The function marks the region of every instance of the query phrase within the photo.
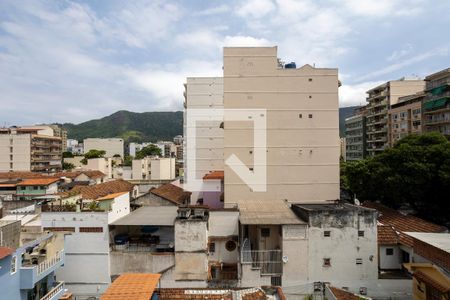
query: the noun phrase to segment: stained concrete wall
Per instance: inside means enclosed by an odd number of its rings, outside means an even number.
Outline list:
[[[174,253],[160,253],[138,252],[134,252],[110,251],[110,257],[111,275],[119,275],[123,273],[159,273],[174,265],[175,264]]]
[[[176,253],[175,258],[175,271],[172,277],[176,280],[207,280],[208,265],[207,254],[199,252],[197,253],[190,252],[192,253]]]
[[[207,221],[191,220],[187,221],[181,220],[175,220],[175,248],[177,252],[186,252],[205,251],[206,253],[207,247]]]

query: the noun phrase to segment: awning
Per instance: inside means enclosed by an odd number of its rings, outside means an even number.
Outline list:
[[[143,206],[134,211],[127,215],[115,221],[111,225],[148,226],[154,225],[155,226],[174,226],[174,221],[177,215],[178,206]]]
[[[443,97],[424,103],[424,110],[427,111],[434,110],[442,108],[444,108],[449,100],[450,100],[450,97]]]

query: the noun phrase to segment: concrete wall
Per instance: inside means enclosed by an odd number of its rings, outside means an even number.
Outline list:
[[[68,289],[81,299],[88,296],[98,296],[105,291],[111,282],[110,275],[109,241],[108,224],[108,213],[104,212],[90,212],[82,213],[60,212],[43,212],[41,216],[42,227],[75,227],[75,232],[65,234],[65,253],[66,257],[64,266],[56,272],[57,278],[65,282]],[[80,232],[79,227],[101,227],[104,232]]]
[[[175,264],[174,253],[159,253],[137,252],[131,252],[111,251],[110,256],[111,275],[119,275],[123,273],[159,273]]]
[[[283,241],[282,247],[283,253],[283,257],[287,258],[287,262],[283,263],[283,271],[282,282],[283,286],[290,286],[301,285],[308,282],[308,273],[309,275],[308,262],[309,261],[308,252],[307,225],[283,225],[282,230]]]
[[[225,239],[211,238],[209,242],[211,243],[215,243],[215,251],[213,252],[209,251],[208,259],[210,262],[231,263],[237,263],[239,259],[239,249],[237,241],[233,241],[232,239]],[[225,246],[228,241],[234,242],[236,246],[235,250],[231,251],[227,250]]]
[[[102,150],[106,151],[105,157],[109,158],[115,156],[113,155],[119,154],[124,159],[124,143],[123,139],[115,138],[107,138],[103,139],[99,138],[88,138],[83,140],[85,154],[90,150],[96,149],[97,150]]]
[[[165,199],[153,194],[149,192],[148,192],[135,200],[134,203],[137,204],[145,206],[173,206],[176,204]]]
[[[150,160],[151,176],[151,180],[171,180],[175,179],[175,158],[160,158],[156,159],[152,159]]]
[[[208,270],[208,263],[207,254],[198,252],[184,253],[178,253],[178,251],[175,255],[175,271],[173,275],[174,280],[180,280],[184,281],[191,280],[207,280]]]
[[[400,269],[402,268],[401,259],[401,251],[399,247],[394,245],[390,246],[386,246],[380,245],[379,248],[379,268],[382,269]],[[393,254],[391,255],[387,255],[386,253],[386,249],[393,249]]]
[[[207,221],[187,220],[175,220],[175,248],[177,252],[188,252],[205,251],[206,253],[207,247]]]
[[[74,156],[76,157],[68,158],[63,158],[63,161],[66,163],[70,163],[74,165],[76,169],[77,168],[80,168],[84,166],[81,162],[81,160],[85,157],[81,156]]]
[[[110,224],[122,217],[129,214],[130,212],[130,198],[129,193],[125,193],[113,199],[111,206],[111,210],[108,214],[108,223]]]
[[[16,221],[4,221],[0,220],[0,247],[4,247],[17,248],[19,247],[20,241],[21,221],[20,220]]]
[[[253,192],[230,167],[225,166],[225,202],[233,203],[252,198],[269,201],[274,198],[297,202],[339,199],[339,167],[340,145],[338,129],[338,69],[319,69],[307,65],[297,69],[278,68],[277,47],[237,48],[224,48],[224,109],[265,109],[267,142],[266,161],[267,181],[266,192]],[[249,167],[253,166],[253,146],[254,135],[252,122],[236,122],[226,121],[225,125],[224,140],[224,160],[234,154]]]

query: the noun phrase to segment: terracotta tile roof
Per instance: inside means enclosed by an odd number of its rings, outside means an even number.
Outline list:
[[[173,288],[169,288],[165,289],[159,289],[158,293],[159,295],[159,300],[175,300],[179,299],[192,300],[208,299],[209,300],[232,300],[232,293],[228,290],[217,290],[195,289]]]
[[[337,300],[357,300],[361,299],[360,297],[352,293],[332,286],[329,286],[329,288]]]
[[[205,175],[204,174],[203,180],[214,180],[212,179],[219,180],[224,180],[224,171],[214,171],[209,173]]]
[[[442,293],[446,293],[450,292],[450,284],[448,284],[448,280],[447,279],[447,283],[440,282],[434,279],[433,277],[429,276],[424,272],[420,270],[418,270],[413,273],[413,277],[414,277],[418,280],[424,282],[428,285],[432,286],[435,290],[436,289]]]
[[[82,171],[64,172],[60,172],[55,174],[54,176],[57,177],[65,177],[73,179],[80,175],[80,174],[84,174],[88,177],[93,179],[97,178],[101,178],[106,176],[103,172],[96,170],[88,170],[86,171]]]
[[[113,193],[96,199],[97,201],[110,200],[127,193],[129,192],[127,191],[123,192]]]
[[[12,254],[13,252],[14,254],[14,250],[13,248],[5,247],[0,247],[0,259],[2,259]]]
[[[33,179],[27,179],[17,183],[17,186],[46,186],[59,181],[61,179],[57,178],[37,178]]]
[[[39,173],[31,172],[0,172],[0,179],[22,179],[41,178],[48,178],[48,175],[43,174]]]
[[[377,226],[378,238],[378,244],[381,245],[397,245],[399,242],[399,236],[395,230],[389,225],[379,225]]]
[[[375,209],[379,212],[378,219],[379,222],[384,225],[389,225],[393,227],[396,231],[403,232],[444,232],[447,230],[445,227],[432,223],[411,215],[404,215],[393,209],[387,207],[381,204],[372,202],[364,202],[362,206]]]
[[[130,273],[126,273],[121,275],[115,280],[101,297],[100,299],[103,300],[150,300],[156,287],[157,287],[161,274]]]
[[[180,204],[184,204],[190,198],[191,192],[184,191],[183,189],[179,187],[169,183],[168,184],[164,184],[157,188],[150,190],[150,194],[151,193],[158,196],[170,201],[178,205]]]
[[[77,193],[81,193],[83,199],[96,199],[111,194],[121,192],[132,192],[134,185],[127,181],[120,179],[118,180],[110,181],[94,185],[88,186],[75,186],[70,192],[74,194]]]

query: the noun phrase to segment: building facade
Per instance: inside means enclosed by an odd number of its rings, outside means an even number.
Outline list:
[[[104,156],[107,158],[110,158],[116,155],[120,155],[121,158],[124,158],[124,143],[123,139],[117,138],[86,138],[83,143],[84,147],[84,154],[91,150],[103,150],[106,152]]]
[[[420,92],[413,95],[405,96],[399,98],[398,103],[392,105],[388,111],[389,127],[389,146],[392,147],[397,141],[406,136],[412,134],[422,134],[422,102],[424,98],[424,93]]]
[[[235,154],[248,168],[249,176],[266,171],[266,176],[251,188],[234,172],[229,163],[224,167],[225,175],[225,206],[232,205],[244,199],[262,199],[270,201],[274,199],[285,199],[289,201],[317,201],[334,200],[339,198],[339,165],[340,147],[338,117],[338,69],[317,68],[307,65],[300,68],[291,68],[281,65],[277,56],[277,47],[237,48],[224,48],[224,106],[225,110],[224,135],[224,161]],[[255,149],[254,136],[264,134],[261,130],[253,131],[253,124],[260,118],[266,118],[265,128],[266,149],[264,162],[253,163],[256,154],[264,156],[259,147]],[[245,117],[244,121],[228,121],[227,116],[230,110],[240,110],[241,117]],[[252,188],[256,190],[266,192],[253,192]]]
[[[426,95],[423,104],[424,126],[424,131],[428,132],[437,131],[450,138],[450,68],[449,68],[430,75],[425,78],[426,84]]]
[[[365,107],[363,107],[355,111],[355,115],[346,119],[345,122],[346,151],[346,161],[351,161],[360,160],[366,157],[366,112]]]
[[[53,135],[57,137],[60,137],[62,142],[62,152],[66,152],[67,150],[67,130],[60,126],[61,125],[54,124],[50,124],[52,125],[48,125],[53,129]]]
[[[372,156],[387,148],[389,145],[389,124],[388,111],[391,106],[397,104],[400,97],[414,94],[423,91],[425,84],[424,80],[408,79],[403,78],[398,80],[389,81],[374,88],[368,91],[367,103],[367,119],[366,123],[367,137],[367,151],[369,156]]]
[[[32,127],[22,127],[0,128],[0,172],[17,171],[29,171],[50,173],[60,171],[62,168],[61,158],[62,160],[62,141],[60,137],[53,136],[53,130],[47,126],[36,126]]]

